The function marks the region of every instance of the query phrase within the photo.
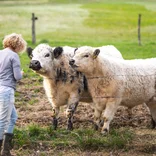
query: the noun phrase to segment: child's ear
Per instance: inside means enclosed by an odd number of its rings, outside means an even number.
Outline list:
[[[29,58],[32,59],[32,53],[33,49],[31,47],[27,47],[26,51]]]
[[[100,52],[100,50],[99,49],[95,49],[95,51],[93,53],[93,58],[96,59]]]
[[[63,51],[63,48],[61,47],[56,47],[53,51],[53,55],[56,60],[62,53]]]

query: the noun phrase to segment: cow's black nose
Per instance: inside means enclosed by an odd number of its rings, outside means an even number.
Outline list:
[[[74,59],[71,59],[69,62],[70,65],[74,65],[75,61]]]
[[[31,60],[29,67],[30,68],[32,68],[34,70],[40,70],[41,68],[40,62],[37,60]]]

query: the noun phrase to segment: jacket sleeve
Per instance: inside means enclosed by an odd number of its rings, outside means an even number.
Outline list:
[[[21,79],[22,79],[22,77],[20,65],[20,60],[18,55],[16,54],[14,58],[13,59],[12,63],[13,67],[13,72],[15,80],[17,81]]]

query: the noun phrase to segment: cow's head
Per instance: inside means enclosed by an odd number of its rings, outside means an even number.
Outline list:
[[[53,54],[55,59],[55,67],[59,69],[60,67],[63,71],[70,72],[72,70],[73,70],[69,64],[69,60],[73,57],[75,52],[75,48],[67,46],[63,46],[65,47],[57,47],[53,50]]]
[[[93,67],[94,69],[96,59],[98,56],[100,52],[100,50],[99,49],[95,49],[91,47],[87,46],[83,46],[83,47],[78,48],[75,53],[74,57],[69,61],[69,64],[76,70],[83,73],[92,73]]]
[[[53,67],[53,61],[54,59],[52,46],[51,48],[49,45],[45,44],[39,44],[33,51],[32,48],[27,49],[27,51],[28,55],[31,59],[29,67],[30,68],[40,74],[43,74],[50,71]]]

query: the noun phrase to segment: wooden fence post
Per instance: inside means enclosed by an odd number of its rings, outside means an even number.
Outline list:
[[[138,44],[141,45],[141,36],[140,32],[141,26],[141,14],[139,14],[138,19]]]
[[[35,28],[35,20],[39,19],[37,17],[36,18],[34,13],[32,13],[32,14],[32,43],[35,44],[36,43],[36,39]]]

